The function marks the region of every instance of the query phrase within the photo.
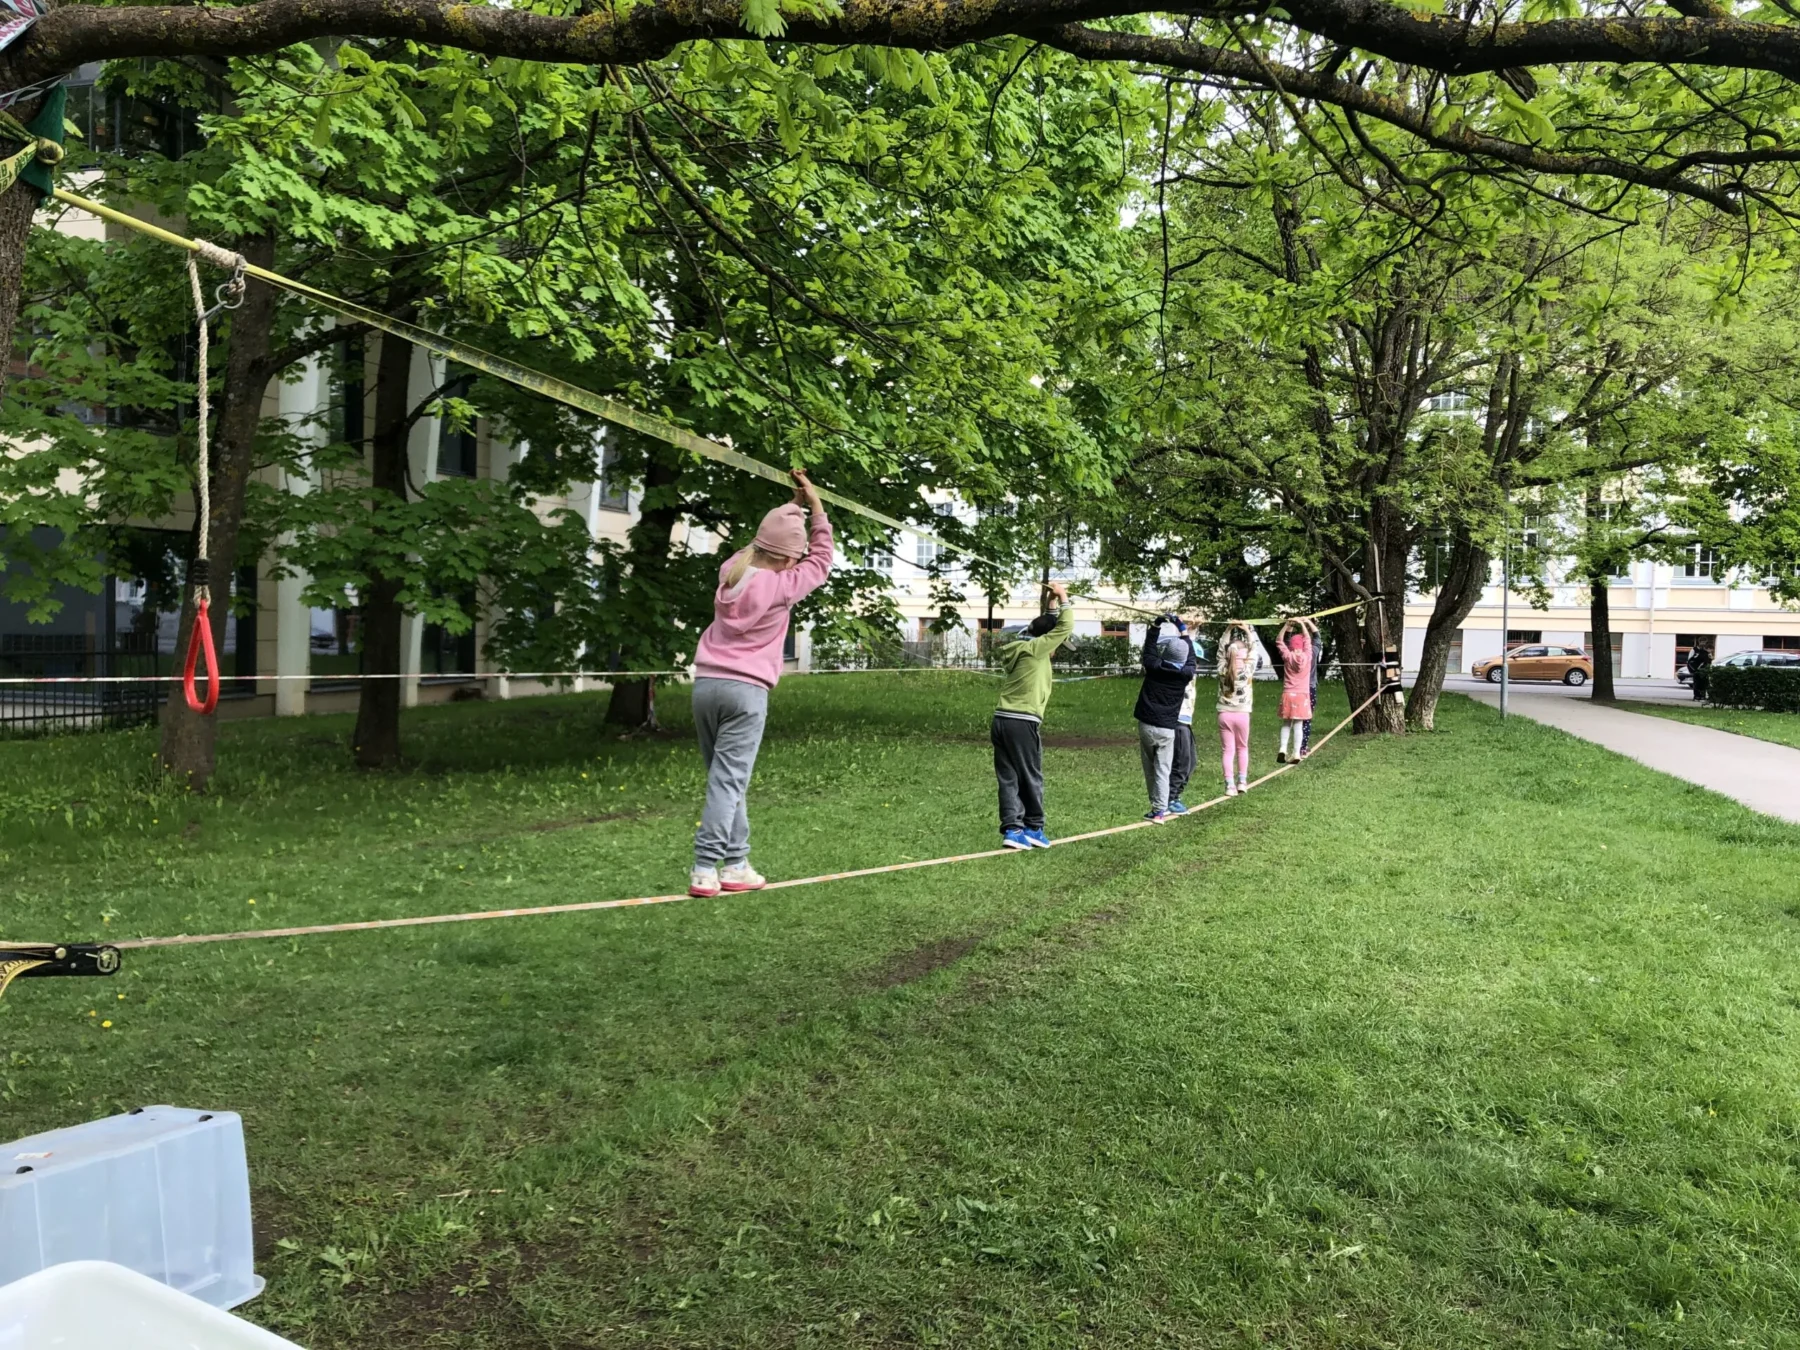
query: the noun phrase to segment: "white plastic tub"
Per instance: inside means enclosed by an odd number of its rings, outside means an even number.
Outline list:
[[[292,1342],[117,1264],[97,1260],[57,1265],[0,1288],[0,1350],[300,1350]]]
[[[234,1113],[156,1106],[0,1145],[0,1287],[64,1262],[112,1261],[220,1309],[234,1307],[259,1293],[264,1283],[253,1271],[249,1185],[241,1118]]]

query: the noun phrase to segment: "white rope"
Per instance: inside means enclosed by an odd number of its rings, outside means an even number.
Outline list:
[[[196,469],[198,514],[196,558],[210,561],[210,479],[208,433],[209,403],[209,326],[206,307],[195,257],[191,253],[187,259],[187,270],[194,302],[198,328]],[[203,575],[195,590],[196,602],[210,597],[210,576]]]

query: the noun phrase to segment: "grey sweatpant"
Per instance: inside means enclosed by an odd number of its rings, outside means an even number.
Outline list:
[[[1165,809],[1169,801],[1169,788],[1175,748],[1176,730],[1138,722],[1142,767],[1152,810]]]
[[[749,827],[746,805],[748,787],[766,723],[768,689],[738,680],[702,677],[693,682],[692,708],[700,747],[707,770],[707,791],[701,822],[695,838],[694,854],[697,867],[747,862],[749,854]]]

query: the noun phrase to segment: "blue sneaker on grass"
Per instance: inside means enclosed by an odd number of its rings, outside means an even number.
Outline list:
[[[1043,828],[1029,829],[1023,831],[1032,848],[1047,848],[1051,845]]]
[[[1017,850],[1029,850],[1032,846],[1028,833],[1022,829],[1014,829],[1003,832],[1002,843],[1005,848]]]
[[[1169,802],[1167,810],[1172,815],[1184,815],[1190,810],[1178,799]]]

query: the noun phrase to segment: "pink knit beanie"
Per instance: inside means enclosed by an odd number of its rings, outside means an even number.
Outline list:
[[[767,554],[796,560],[807,553],[807,532],[804,509],[796,503],[788,503],[771,510],[764,518],[755,537],[754,545]]]

